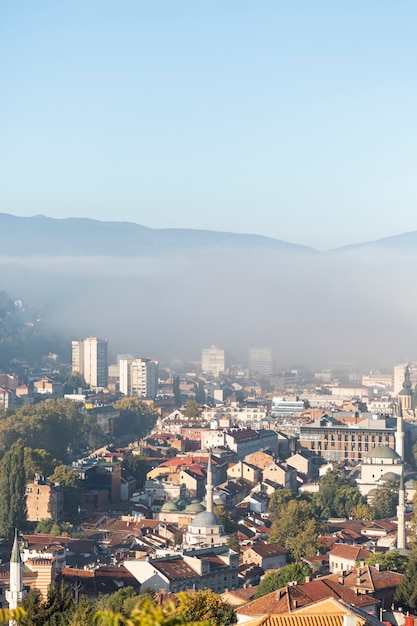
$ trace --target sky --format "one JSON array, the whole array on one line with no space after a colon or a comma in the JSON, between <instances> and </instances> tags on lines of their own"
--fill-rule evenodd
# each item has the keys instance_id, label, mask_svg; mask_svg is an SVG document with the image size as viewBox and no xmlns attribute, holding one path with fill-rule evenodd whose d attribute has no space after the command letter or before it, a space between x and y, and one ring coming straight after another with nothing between
<instances>
[{"instance_id":1,"label":"sky","mask_svg":"<svg viewBox=\"0 0 417 626\"><path fill-rule=\"evenodd\" d=\"M415 35L417 4L411 0L350 0L346 2L299 0L87 0L3 0L0 6L0 213L131 221L155 228L188 228L260 234L325 250L417 229L417 185L415 171L417 151L417 39Z\"/></svg>"}]
</instances>

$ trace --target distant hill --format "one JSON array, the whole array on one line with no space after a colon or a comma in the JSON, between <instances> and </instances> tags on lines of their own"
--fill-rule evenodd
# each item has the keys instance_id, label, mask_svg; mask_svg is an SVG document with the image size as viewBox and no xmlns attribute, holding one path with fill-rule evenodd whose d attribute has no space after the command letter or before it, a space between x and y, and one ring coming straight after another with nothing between
<instances>
[{"instance_id":1,"label":"distant hill","mask_svg":"<svg viewBox=\"0 0 417 626\"><path fill-rule=\"evenodd\" d=\"M363 251L377 251L377 250L394 252L409 253L417 252L417 231L415 231L387 237L372 241L349 245L337 248L331 251L331 253Z\"/></svg>"},{"instance_id":2,"label":"distant hill","mask_svg":"<svg viewBox=\"0 0 417 626\"><path fill-rule=\"evenodd\" d=\"M151 229L138 224L127 222L109 222L80 218L55 219L40 215L31 217L19 217L8 214L0 213L0 230L2 234L1 256L8 256L115 256L128 257L166 253L175 250L197 249L217 247L240 249L257 249L301 252L313 254L318 252L311 248L263 236L188 229Z\"/></svg>"}]
</instances>

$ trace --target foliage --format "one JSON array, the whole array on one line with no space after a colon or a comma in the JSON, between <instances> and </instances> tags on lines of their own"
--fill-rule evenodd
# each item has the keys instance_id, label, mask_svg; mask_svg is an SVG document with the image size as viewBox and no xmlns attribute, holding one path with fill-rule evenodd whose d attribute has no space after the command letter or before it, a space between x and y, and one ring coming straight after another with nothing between
<instances>
[{"instance_id":1,"label":"foliage","mask_svg":"<svg viewBox=\"0 0 417 626\"><path fill-rule=\"evenodd\" d=\"M378 564L385 570L398 572L404 574L406 570L407 566L409 562L409 557L405 555L401 554L395 550L391 551L385 552L377 552L373 554L370 558L364 562L369 565L374 566Z\"/></svg>"},{"instance_id":2,"label":"foliage","mask_svg":"<svg viewBox=\"0 0 417 626\"><path fill-rule=\"evenodd\" d=\"M24 450L24 463L26 479L27 482L31 482L34 478L35 474L46 477L49 477L53 472L55 468L59 463L55 458L44 449L25 447Z\"/></svg>"},{"instance_id":3,"label":"foliage","mask_svg":"<svg viewBox=\"0 0 417 626\"><path fill-rule=\"evenodd\" d=\"M146 435L155 424L158 416L158 412L146 403L137 398L122 398L115 403L114 407L120 411L120 417L116 424L117 435L122 435L133 434L139 439Z\"/></svg>"},{"instance_id":4,"label":"foliage","mask_svg":"<svg viewBox=\"0 0 417 626\"><path fill-rule=\"evenodd\" d=\"M350 515L353 519L372 520L374 519L374 509L364 502L353 507L350 511Z\"/></svg>"},{"instance_id":5,"label":"foliage","mask_svg":"<svg viewBox=\"0 0 417 626\"><path fill-rule=\"evenodd\" d=\"M142 456L131 453L133 452L129 452L123 456L123 466L126 471L135 479L137 484L137 488L143 488L146 479L147 469L148 471L146 459Z\"/></svg>"},{"instance_id":6,"label":"foliage","mask_svg":"<svg viewBox=\"0 0 417 626\"><path fill-rule=\"evenodd\" d=\"M36 449L40 441L42 442L43 450L63 463L67 461L69 446L75 450L79 449L80 443L88 434L89 426L89 416L73 402L69 400L61 399L44 401L34 405L26 404L19 408L5 419L0 422L0 454L8 449L18 438L22 438L24 446Z\"/></svg>"},{"instance_id":7,"label":"foliage","mask_svg":"<svg viewBox=\"0 0 417 626\"><path fill-rule=\"evenodd\" d=\"M11 446L9 451L5 454L1 463L0 476L0 536L11 538L15 529L23 529L27 523L26 488L26 480L24 466L24 452L23 441L20 439Z\"/></svg>"},{"instance_id":8,"label":"foliage","mask_svg":"<svg viewBox=\"0 0 417 626\"><path fill-rule=\"evenodd\" d=\"M68 621L75 609L75 604L71 596L69 589L63 584L59 586L52 582L49 588L46 601L42 603L42 598L39 590L30 591L24 599L23 606L26 612L26 616L21 622L22 626L68 626Z\"/></svg>"},{"instance_id":9,"label":"foliage","mask_svg":"<svg viewBox=\"0 0 417 626\"><path fill-rule=\"evenodd\" d=\"M276 571L266 575L261 582L258 587L255 595L255 599L259 598L265 595L281 588L288 584L289 582L296 581L299 583L304 583L307 576L311 575L311 570L309 566L304 563L300 562L287 565Z\"/></svg>"},{"instance_id":10,"label":"foliage","mask_svg":"<svg viewBox=\"0 0 417 626\"><path fill-rule=\"evenodd\" d=\"M237 532L234 532L228 536L227 543L228 547L233 550L239 554L240 554L240 544L238 538Z\"/></svg>"},{"instance_id":11,"label":"foliage","mask_svg":"<svg viewBox=\"0 0 417 626\"><path fill-rule=\"evenodd\" d=\"M184 408L183 412L184 416L188 417L189 418L196 418L200 417L201 409L198 403L194 400L188 400Z\"/></svg>"},{"instance_id":12,"label":"foliage","mask_svg":"<svg viewBox=\"0 0 417 626\"><path fill-rule=\"evenodd\" d=\"M64 494L64 510L70 520L75 517L82 502L82 489L81 482L77 474L72 469L67 469L66 465L61 465L57 466L50 478L51 482L59 484L63 488Z\"/></svg>"},{"instance_id":13,"label":"foliage","mask_svg":"<svg viewBox=\"0 0 417 626\"><path fill-rule=\"evenodd\" d=\"M98 610L95 616L95 622L100 626L118 626L123 624L127 626L182 626L187 623L192 624L185 619L183 615L179 614L173 601L168 601L162 604L156 604L150 596L145 596L144 600L139 602L131 612L129 617L126 617L121 614L106 610Z\"/></svg>"},{"instance_id":14,"label":"foliage","mask_svg":"<svg viewBox=\"0 0 417 626\"><path fill-rule=\"evenodd\" d=\"M281 507L279 513L275 516L271 526L271 530L268 541L278 543L288 550L292 558L297 561L305 556L316 554L318 547L319 526L314 517L314 512L311 504L304 500L293 499L286 505Z\"/></svg>"},{"instance_id":15,"label":"foliage","mask_svg":"<svg viewBox=\"0 0 417 626\"><path fill-rule=\"evenodd\" d=\"M317 497L317 501L321 507L321 515L327 518L332 516L343 517L349 517L352 509L365 501L359 491L353 478L345 477L342 470L336 468L328 471L322 478L320 482L320 490Z\"/></svg>"},{"instance_id":16,"label":"foliage","mask_svg":"<svg viewBox=\"0 0 417 626\"><path fill-rule=\"evenodd\" d=\"M51 518L42 518L37 524L35 528L35 533L42 534L48 534L54 536L71 536L72 528L73 528L70 524L66 523L60 523L55 520Z\"/></svg>"},{"instance_id":17,"label":"foliage","mask_svg":"<svg viewBox=\"0 0 417 626\"><path fill-rule=\"evenodd\" d=\"M106 611L123 615L124 617L128 617L132 610L141 599L136 590L132 587L120 588L117 592L107 595L101 595L96 604L97 610ZM133 600L133 606L132 603L132 598Z\"/></svg>"},{"instance_id":18,"label":"foliage","mask_svg":"<svg viewBox=\"0 0 417 626\"><path fill-rule=\"evenodd\" d=\"M173 387L174 401L175 407L176 409L180 408L181 404L182 404L181 400L180 385L179 377L177 375L173 380Z\"/></svg>"},{"instance_id":19,"label":"foliage","mask_svg":"<svg viewBox=\"0 0 417 626\"><path fill-rule=\"evenodd\" d=\"M22 624L22 621L25 615L25 610L21 607L14 609L0 608L0 623L10 622L11 620L18 624Z\"/></svg>"},{"instance_id":20,"label":"foliage","mask_svg":"<svg viewBox=\"0 0 417 626\"><path fill-rule=\"evenodd\" d=\"M228 534L235 533L237 529L237 520L236 516L235 511L228 508L223 505L215 505L213 512L219 519L224 528L225 533Z\"/></svg>"},{"instance_id":21,"label":"foliage","mask_svg":"<svg viewBox=\"0 0 417 626\"><path fill-rule=\"evenodd\" d=\"M293 491L289 489L276 489L272 494L270 498L268 508L269 512L278 515L281 509L287 505L291 500L295 499L295 495Z\"/></svg>"},{"instance_id":22,"label":"foliage","mask_svg":"<svg viewBox=\"0 0 417 626\"><path fill-rule=\"evenodd\" d=\"M232 605L224 601L210 589L179 594L179 605L177 609L179 615L183 616L186 622L208 622L215 626L227 626L236 622L237 618Z\"/></svg>"},{"instance_id":23,"label":"foliage","mask_svg":"<svg viewBox=\"0 0 417 626\"><path fill-rule=\"evenodd\" d=\"M64 386L64 394L70 394L78 392L79 389L85 389L89 387L84 378L80 373L76 372L72 372L65 381Z\"/></svg>"},{"instance_id":24,"label":"foliage","mask_svg":"<svg viewBox=\"0 0 417 626\"><path fill-rule=\"evenodd\" d=\"M414 613L417 609L417 587L416 583L417 577L417 557L413 555L410 559L402 579L396 590L394 598L403 609Z\"/></svg>"},{"instance_id":25,"label":"foliage","mask_svg":"<svg viewBox=\"0 0 417 626\"><path fill-rule=\"evenodd\" d=\"M398 503L398 481L394 480L388 480L379 488L378 488L373 501L374 514L376 519L380 519L392 517L396 514L396 507Z\"/></svg>"}]
</instances>

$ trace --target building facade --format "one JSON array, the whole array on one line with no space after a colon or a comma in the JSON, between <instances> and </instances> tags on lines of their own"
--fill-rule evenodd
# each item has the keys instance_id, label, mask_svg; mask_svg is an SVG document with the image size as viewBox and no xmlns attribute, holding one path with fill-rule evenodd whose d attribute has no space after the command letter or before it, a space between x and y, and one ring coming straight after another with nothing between
<instances>
[{"instance_id":1,"label":"building facade","mask_svg":"<svg viewBox=\"0 0 417 626\"><path fill-rule=\"evenodd\" d=\"M107 353L107 340L92 337L82 340L72 341L72 372L81 374L89 386L100 388L107 387L108 374Z\"/></svg>"}]
</instances>

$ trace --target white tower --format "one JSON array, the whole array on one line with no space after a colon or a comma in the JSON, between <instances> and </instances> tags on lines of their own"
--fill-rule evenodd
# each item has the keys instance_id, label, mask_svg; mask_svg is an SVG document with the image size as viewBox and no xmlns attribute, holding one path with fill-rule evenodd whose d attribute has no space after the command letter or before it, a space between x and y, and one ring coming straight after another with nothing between
<instances>
[{"instance_id":1,"label":"white tower","mask_svg":"<svg viewBox=\"0 0 417 626\"><path fill-rule=\"evenodd\" d=\"M18 540L18 534L16 528L10 563L10 589L6 593L6 599L9 605L9 609L16 609L22 602L25 594L23 584L23 569ZM8 625L13 626L17 623L13 620L10 620Z\"/></svg>"},{"instance_id":2,"label":"white tower","mask_svg":"<svg viewBox=\"0 0 417 626\"><path fill-rule=\"evenodd\" d=\"M405 496L404 479L402 473L400 478L399 495L399 502L397 508L397 550L406 550L406 539L405 516Z\"/></svg>"},{"instance_id":3,"label":"white tower","mask_svg":"<svg viewBox=\"0 0 417 626\"><path fill-rule=\"evenodd\" d=\"M213 484L212 461L212 453L210 447L209 452L207 471L206 495L206 511L213 514Z\"/></svg>"}]
</instances>

